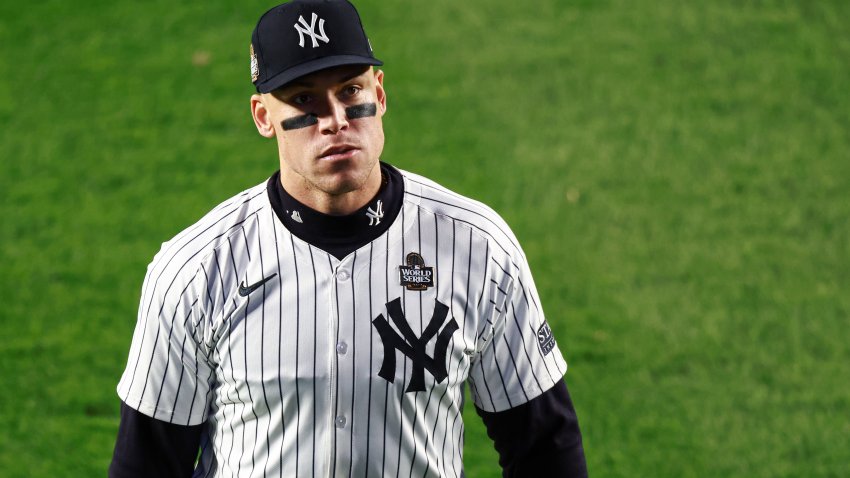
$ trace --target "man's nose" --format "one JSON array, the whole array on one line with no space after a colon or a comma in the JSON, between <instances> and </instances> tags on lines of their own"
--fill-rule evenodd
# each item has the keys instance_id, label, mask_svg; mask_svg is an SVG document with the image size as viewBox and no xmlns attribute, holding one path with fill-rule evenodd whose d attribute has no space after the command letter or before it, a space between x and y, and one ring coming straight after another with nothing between
<instances>
[{"instance_id":1,"label":"man's nose","mask_svg":"<svg viewBox=\"0 0 850 478\"><path fill-rule=\"evenodd\" d=\"M327 113L320 118L322 134L336 134L343 130L348 128L349 124L345 109L345 105L336 98L330 98L327 103Z\"/></svg>"}]
</instances>

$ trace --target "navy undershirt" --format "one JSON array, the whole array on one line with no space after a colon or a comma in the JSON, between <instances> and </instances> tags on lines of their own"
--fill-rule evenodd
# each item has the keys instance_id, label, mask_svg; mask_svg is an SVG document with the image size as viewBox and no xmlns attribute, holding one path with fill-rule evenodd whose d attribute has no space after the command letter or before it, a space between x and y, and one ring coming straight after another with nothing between
<instances>
[{"instance_id":1,"label":"navy undershirt","mask_svg":"<svg viewBox=\"0 0 850 478\"><path fill-rule=\"evenodd\" d=\"M281 184L279 171L272 175L267 182L267 190L270 202L277 216L287 229L297 237L341 259L355 250L373 241L387 230L400 212L404 194L404 181L399 171L385 163L380 163L382 179L381 186L377 194L364 206L351 214L339 216L323 214L304 205L288 193Z\"/></svg>"},{"instance_id":2,"label":"navy undershirt","mask_svg":"<svg viewBox=\"0 0 850 478\"><path fill-rule=\"evenodd\" d=\"M499 454L504 477L548 477L583 478L587 476L584 453L576 414L565 383L562 379L549 390L527 403L503 412L490 413L477 409ZM404 188L403 178L396 168L381 162L382 183L378 193L362 208L348 216L331 216L313 210L299 202L284 190L277 171L267 182L267 192L273 209L280 220L294 235L340 259L377 238L387 230L396 218L403 204ZM109 474L109 478L190 477L197 457L203 425L189 426L175 425L146 416L122 402L119 430Z\"/></svg>"}]
</instances>

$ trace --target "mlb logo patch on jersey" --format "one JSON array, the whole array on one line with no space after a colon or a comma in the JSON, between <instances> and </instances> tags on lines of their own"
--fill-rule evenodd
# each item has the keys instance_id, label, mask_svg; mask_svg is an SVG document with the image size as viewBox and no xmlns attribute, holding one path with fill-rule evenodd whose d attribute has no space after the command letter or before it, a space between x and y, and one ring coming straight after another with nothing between
<instances>
[{"instance_id":1,"label":"mlb logo patch on jersey","mask_svg":"<svg viewBox=\"0 0 850 478\"><path fill-rule=\"evenodd\" d=\"M411 252L406 257L406 265L399 266L400 285L406 286L408 290L415 290L422 291L430 287L434 286L434 274L433 267L426 267L423 257L419 253Z\"/></svg>"},{"instance_id":2,"label":"mlb logo patch on jersey","mask_svg":"<svg viewBox=\"0 0 850 478\"><path fill-rule=\"evenodd\" d=\"M549 354L556 345L555 339L550 328L545 321L537 331L537 336L541 351L544 356Z\"/></svg>"}]
</instances>

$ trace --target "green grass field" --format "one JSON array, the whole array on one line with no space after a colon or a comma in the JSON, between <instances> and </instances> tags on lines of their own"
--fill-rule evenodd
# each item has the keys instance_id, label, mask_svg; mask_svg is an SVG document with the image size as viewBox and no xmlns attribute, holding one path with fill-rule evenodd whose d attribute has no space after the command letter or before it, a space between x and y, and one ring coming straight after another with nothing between
<instances>
[{"instance_id":1,"label":"green grass field","mask_svg":"<svg viewBox=\"0 0 850 478\"><path fill-rule=\"evenodd\" d=\"M580 418L591 477L838 477L850 474L850 154L850 2L767 0L697 2L597 0L387 2L361 0L358 4L377 56L384 60L389 103L384 159L490 204L512 225L528 255L548 317L570 366L568 381ZM277 166L275 146L257 135L249 115L249 38L257 17L275 2L64 2L0 3L0 401L0 475L6 477L105 476L118 424L116 386L126 360L145 266L163 242L225 198L266 178ZM492 448L473 409L468 408L465 459L469 478L500 476Z\"/></svg>"}]
</instances>

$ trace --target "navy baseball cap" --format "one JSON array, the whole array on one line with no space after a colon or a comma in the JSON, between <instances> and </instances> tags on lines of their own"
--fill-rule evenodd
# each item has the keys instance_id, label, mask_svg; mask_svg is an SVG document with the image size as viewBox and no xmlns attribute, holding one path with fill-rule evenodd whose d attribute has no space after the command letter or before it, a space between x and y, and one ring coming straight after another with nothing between
<instances>
[{"instance_id":1,"label":"navy baseball cap","mask_svg":"<svg viewBox=\"0 0 850 478\"><path fill-rule=\"evenodd\" d=\"M299 77L330 67L356 64L380 66L384 63L373 56L372 49L361 23L359 15L354 6L346 0L296 0L274 7L261 16L252 34L251 47L251 76L258 93L268 93Z\"/></svg>"}]
</instances>

